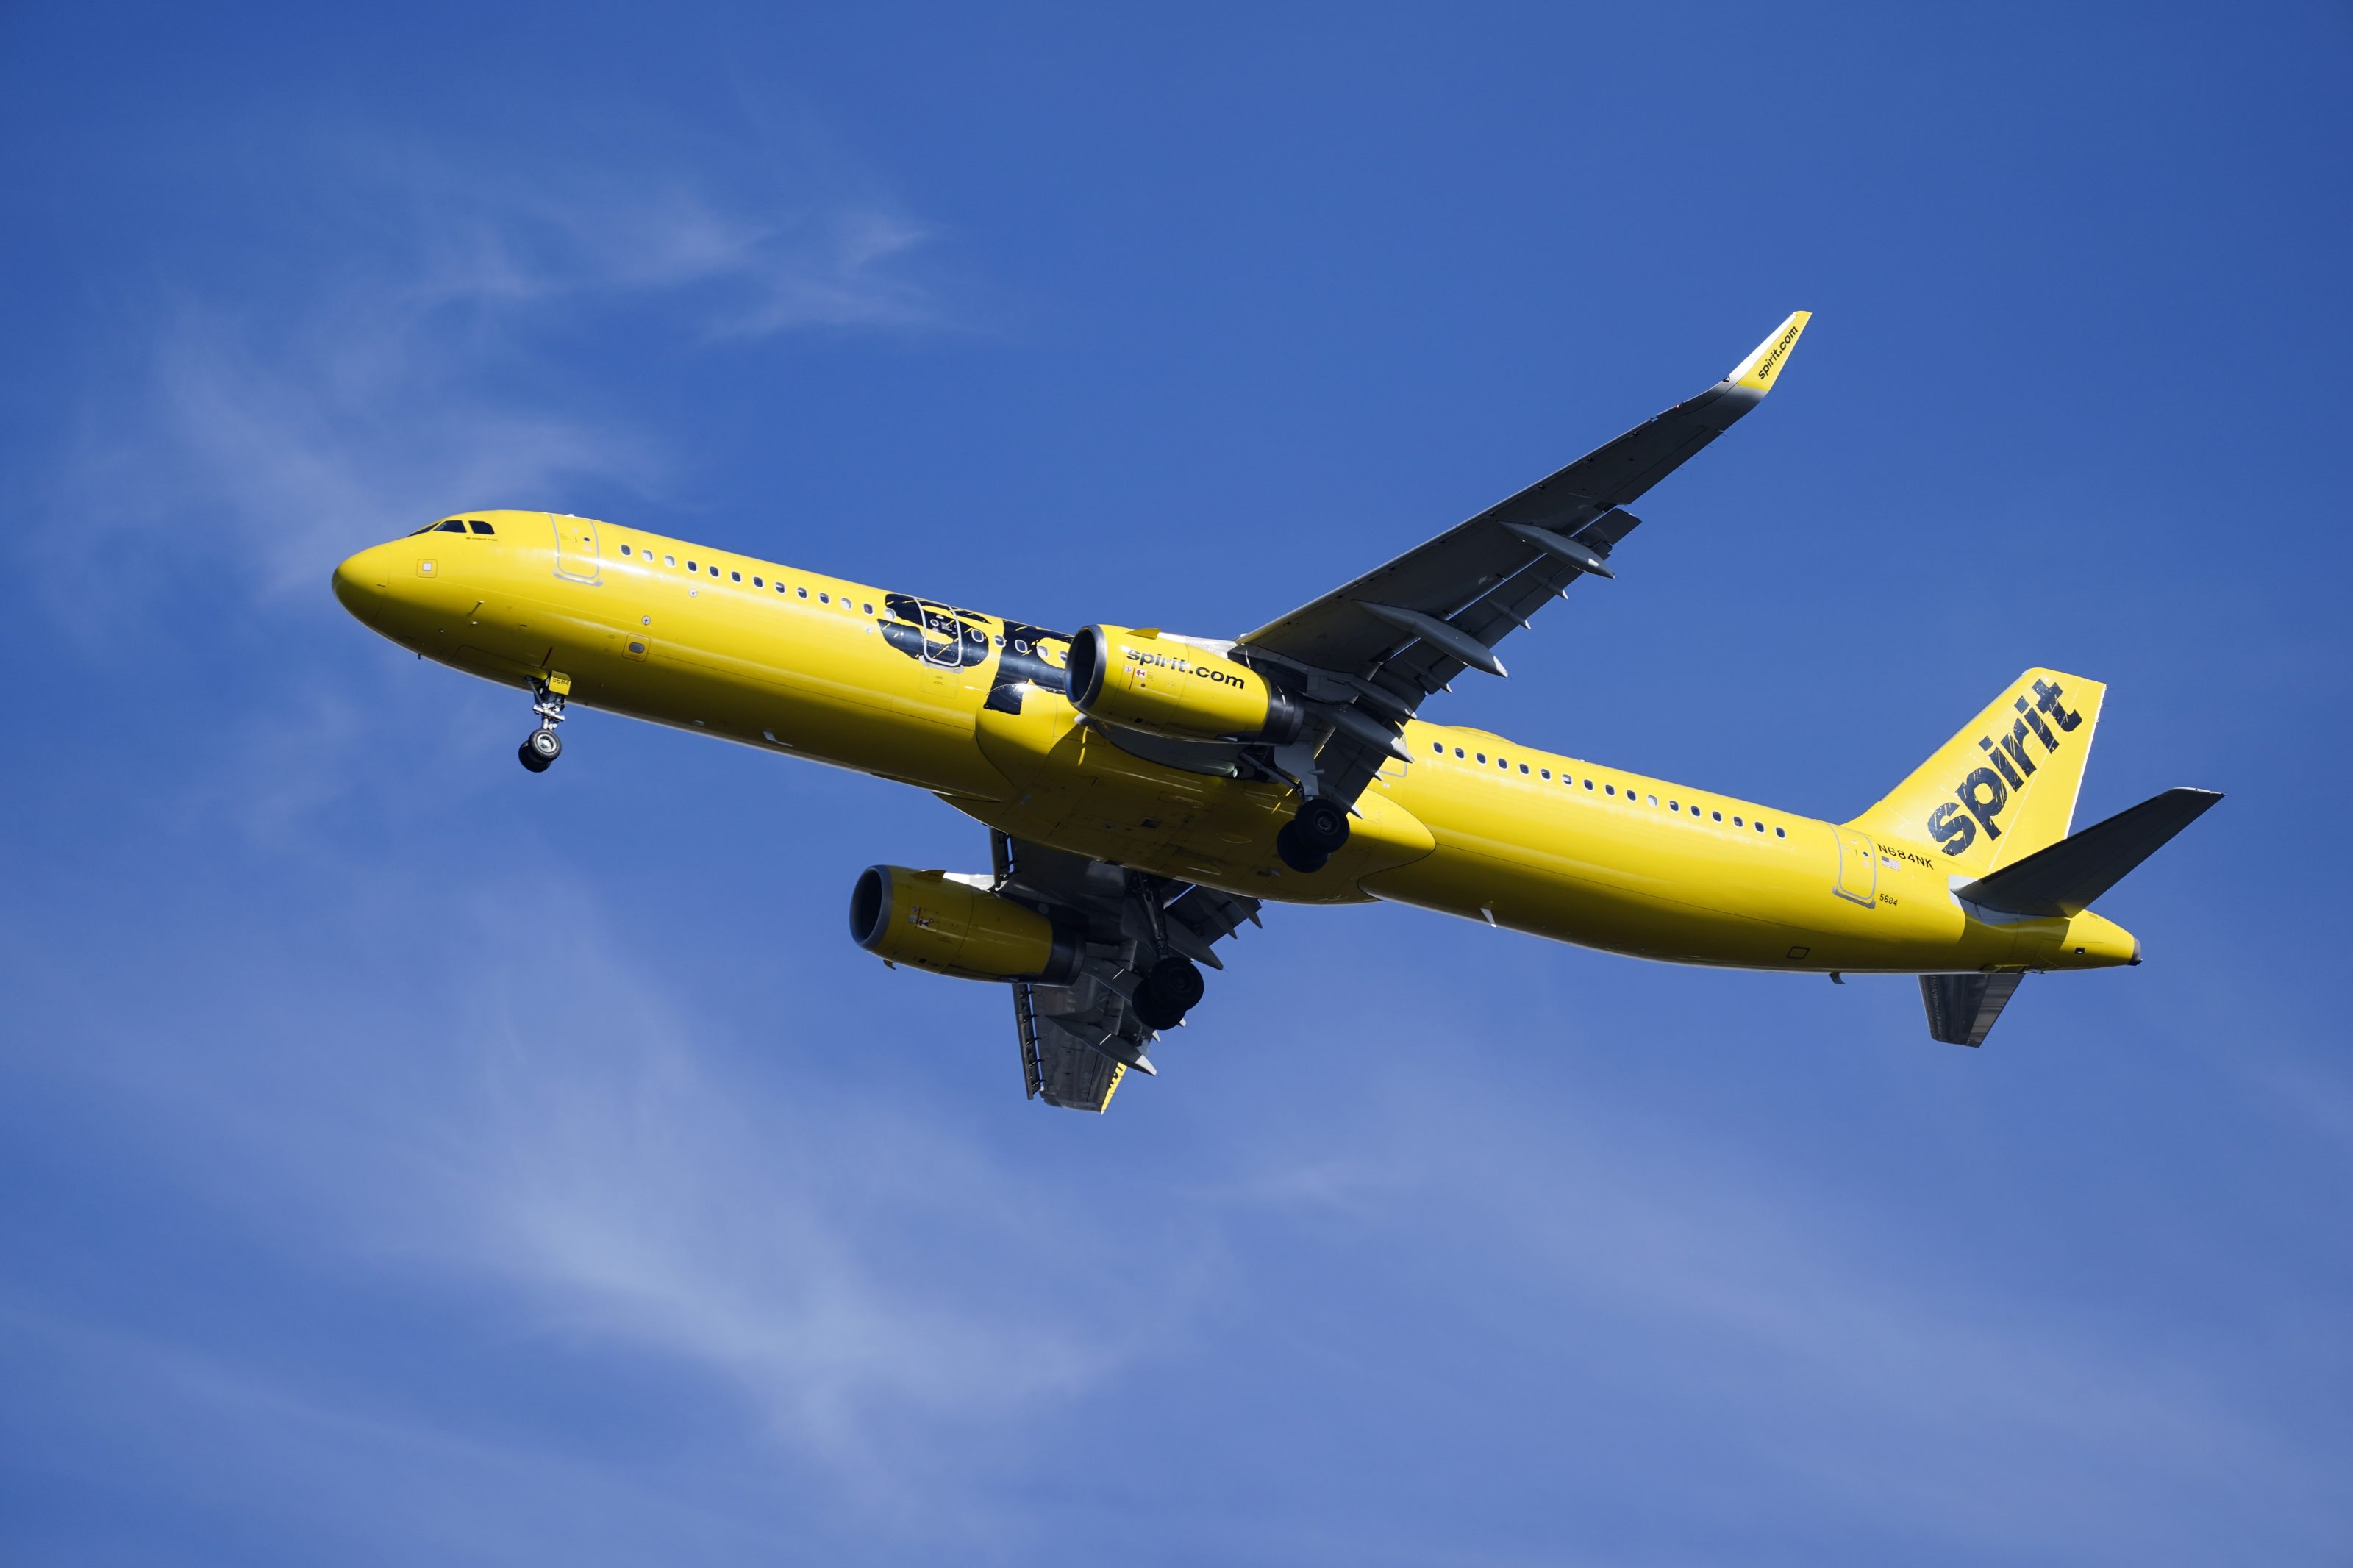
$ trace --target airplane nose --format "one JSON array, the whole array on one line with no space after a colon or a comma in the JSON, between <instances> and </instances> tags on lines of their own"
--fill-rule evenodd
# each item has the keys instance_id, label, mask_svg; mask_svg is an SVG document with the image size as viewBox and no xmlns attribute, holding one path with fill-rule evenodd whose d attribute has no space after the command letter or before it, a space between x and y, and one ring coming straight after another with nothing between
<instances>
[{"instance_id":1,"label":"airplane nose","mask_svg":"<svg viewBox=\"0 0 2353 1568\"><path fill-rule=\"evenodd\" d=\"M379 545L359 552L341 563L332 573L332 586L336 597L352 615L364 622L371 621L370 612L385 599L391 580L386 568L385 547Z\"/></svg>"}]
</instances>

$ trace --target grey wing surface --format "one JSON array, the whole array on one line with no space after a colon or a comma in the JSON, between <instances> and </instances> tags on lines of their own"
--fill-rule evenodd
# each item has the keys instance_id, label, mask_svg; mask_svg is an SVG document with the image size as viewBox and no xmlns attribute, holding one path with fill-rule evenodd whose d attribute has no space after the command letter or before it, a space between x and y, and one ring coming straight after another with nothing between
<instances>
[{"instance_id":1,"label":"grey wing surface","mask_svg":"<svg viewBox=\"0 0 2353 1568\"><path fill-rule=\"evenodd\" d=\"M1149 1052L1161 1037L1141 1016L1134 999L1139 985L1155 963L1173 955L1222 970L1215 944L1246 922L1257 923L1259 900L1142 873L992 832L993 858L999 892L1084 928L1086 957L1082 970L1068 985L1016 981L1011 986L1027 1095L1061 1108L1103 1112L1130 1068L1156 1075Z\"/></svg>"},{"instance_id":2,"label":"grey wing surface","mask_svg":"<svg viewBox=\"0 0 2353 1568\"><path fill-rule=\"evenodd\" d=\"M1396 734L1422 701L1468 668L1504 673L1492 649L1583 575L1611 576L1609 556L1641 521L1624 509L1736 423L1769 391L1810 316L1797 311L1724 380L1451 530L1240 638L1237 656L1278 666L1301 685L1331 731L1316 759L1319 791L1352 802L1378 770L1382 755L1399 755Z\"/></svg>"}]
</instances>

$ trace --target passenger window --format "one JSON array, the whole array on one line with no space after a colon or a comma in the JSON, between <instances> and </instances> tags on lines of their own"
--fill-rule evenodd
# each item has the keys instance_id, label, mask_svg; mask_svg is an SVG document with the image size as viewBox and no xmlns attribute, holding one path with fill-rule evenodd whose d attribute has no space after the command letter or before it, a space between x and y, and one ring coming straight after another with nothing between
<instances>
[{"instance_id":1,"label":"passenger window","mask_svg":"<svg viewBox=\"0 0 2353 1568\"><path fill-rule=\"evenodd\" d=\"M1488 760L1485 753L1476 753L1476 760L1479 763L1483 765Z\"/></svg>"},{"instance_id":2,"label":"passenger window","mask_svg":"<svg viewBox=\"0 0 2353 1568\"><path fill-rule=\"evenodd\" d=\"M1583 788L1588 792L1592 791L1595 787L1593 780L1588 777L1583 781Z\"/></svg>"},{"instance_id":3,"label":"passenger window","mask_svg":"<svg viewBox=\"0 0 2353 1568\"><path fill-rule=\"evenodd\" d=\"M1454 749L1453 753L1456 758L1460 759L1464 757L1465 753L1463 748L1458 746Z\"/></svg>"},{"instance_id":4,"label":"passenger window","mask_svg":"<svg viewBox=\"0 0 2353 1568\"><path fill-rule=\"evenodd\" d=\"M464 521L458 520L452 520L439 523L438 531L459 533L463 534L466 531Z\"/></svg>"},{"instance_id":5,"label":"passenger window","mask_svg":"<svg viewBox=\"0 0 2353 1568\"><path fill-rule=\"evenodd\" d=\"M623 543L620 547L620 552L622 555L626 557L630 556L631 552L631 548L628 544Z\"/></svg>"},{"instance_id":6,"label":"passenger window","mask_svg":"<svg viewBox=\"0 0 2353 1568\"><path fill-rule=\"evenodd\" d=\"M1552 776L1548 768L1540 770L1540 775L1543 780L1548 782L1551 780Z\"/></svg>"},{"instance_id":7,"label":"passenger window","mask_svg":"<svg viewBox=\"0 0 2353 1568\"><path fill-rule=\"evenodd\" d=\"M677 564L676 558L670 554L665 554L662 558L663 563L667 566L673 566Z\"/></svg>"},{"instance_id":8,"label":"passenger window","mask_svg":"<svg viewBox=\"0 0 2353 1568\"><path fill-rule=\"evenodd\" d=\"M828 592L820 591L818 595L818 599L820 604L829 605L830 601Z\"/></svg>"},{"instance_id":9,"label":"passenger window","mask_svg":"<svg viewBox=\"0 0 2353 1568\"><path fill-rule=\"evenodd\" d=\"M1733 818L1733 825L1736 827L1746 826L1741 816L1736 815Z\"/></svg>"},{"instance_id":10,"label":"passenger window","mask_svg":"<svg viewBox=\"0 0 2353 1568\"><path fill-rule=\"evenodd\" d=\"M1524 763L1519 765L1518 771L1523 774L1527 774L1530 771L1529 765Z\"/></svg>"},{"instance_id":11,"label":"passenger window","mask_svg":"<svg viewBox=\"0 0 2353 1568\"><path fill-rule=\"evenodd\" d=\"M1711 814L1714 820L1720 823L1723 819L1723 814L1719 809Z\"/></svg>"},{"instance_id":12,"label":"passenger window","mask_svg":"<svg viewBox=\"0 0 2353 1568\"><path fill-rule=\"evenodd\" d=\"M732 581L740 584L743 580L743 574L738 571L731 571L728 575Z\"/></svg>"},{"instance_id":13,"label":"passenger window","mask_svg":"<svg viewBox=\"0 0 2353 1568\"><path fill-rule=\"evenodd\" d=\"M808 590L804 586L798 586L796 590L797 596L805 600L808 597Z\"/></svg>"},{"instance_id":14,"label":"passenger window","mask_svg":"<svg viewBox=\"0 0 2353 1568\"><path fill-rule=\"evenodd\" d=\"M708 568L709 574L715 578L720 575L720 568L714 564Z\"/></svg>"},{"instance_id":15,"label":"passenger window","mask_svg":"<svg viewBox=\"0 0 2353 1568\"><path fill-rule=\"evenodd\" d=\"M755 575L753 579L753 585L756 588L764 588L766 584L762 577Z\"/></svg>"},{"instance_id":16,"label":"passenger window","mask_svg":"<svg viewBox=\"0 0 2353 1568\"><path fill-rule=\"evenodd\" d=\"M1668 805L1668 809L1672 812L1676 812L1680 810L1679 803L1670 798Z\"/></svg>"},{"instance_id":17,"label":"passenger window","mask_svg":"<svg viewBox=\"0 0 2353 1568\"><path fill-rule=\"evenodd\" d=\"M691 558L685 563L687 571L691 572L700 571L697 563Z\"/></svg>"},{"instance_id":18,"label":"passenger window","mask_svg":"<svg viewBox=\"0 0 2353 1568\"><path fill-rule=\"evenodd\" d=\"M1645 796L1647 804L1653 808L1659 805L1659 799L1653 793Z\"/></svg>"},{"instance_id":19,"label":"passenger window","mask_svg":"<svg viewBox=\"0 0 2353 1568\"><path fill-rule=\"evenodd\" d=\"M1765 825L1759 820L1753 825L1756 832L1762 834L1765 830Z\"/></svg>"},{"instance_id":20,"label":"passenger window","mask_svg":"<svg viewBox=\"0 0 2353 1568\"><path fill-rule=\"evenodd\" d=\"M1443 756L1444 747L1442 743L1439 742L1434 742L1432 748L1433 753Z\"/></svg>"},{"instance_id":21,"label":"passenger window","mask_svg":"<svg viewBox=\"0 0 2353 1568\"><path fill-rule=\"evenodd\" d=\"M870 603L865 603L862 606L863 613L870 615L873 614L873 605Z\"/></svg>"},{"instance_id":22,"label":"passenger window","mask_svg":"<svg viewBox=\"0 0 2353 1568\"><path fill-rule=\"evenodd\" d=\"M1774 830L1775 836L1781 838L1786 838L1786 828L1777 826Z\"/></svg>"},{"instance_id":23,"label":"passenger window","mask_svg":"<svg viewBox=\"0 0 2353 1568\"><path fill-rule=\"evenodd\" d=\"M1604 784L1604 791L1605 794L1614 797L1616 793L1614 784Z\"/></svg>"},{"instance_id":24,"label":"passenger window","mask_svg":"<svg viewBox=\"0 0 2353 1568\"><path fill-rule=\"evenodd\" d=\"M468 523L471 532L477 535L494 535L493 526L485 521L472 520Z\"/></svg>"}]
</instances>

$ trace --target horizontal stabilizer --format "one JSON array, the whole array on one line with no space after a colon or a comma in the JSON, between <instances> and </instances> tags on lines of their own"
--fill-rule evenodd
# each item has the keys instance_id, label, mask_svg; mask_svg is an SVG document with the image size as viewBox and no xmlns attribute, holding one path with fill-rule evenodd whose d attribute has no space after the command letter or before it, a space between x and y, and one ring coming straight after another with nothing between
<instances>
[{"instance_id":1,"label":"horizontal stabilizer","mask_svg":"<svg viewBox=\"0 0 2353 1568\"><path fill-rule=\"evenodd\" d=\"M1930 1033L1936 1040L1975 1047L1980 1046L2023 977L2023 972L2013 971L1990 973L1967 973L1921 975L1920 982Z\"/></svg>"},{"instance_id":2,"label":"horizontal stabilizer","mask_svg":"<svg viewBox=\"0 0 2353 1568\"><path fill-rule=\"evenodd\" d=\"M2080 912L2221 798L2220 792L2176 787L1954 890L1957 899L1989 910L2025 916L2069 917Z\"/></svg>"}]
</instances>

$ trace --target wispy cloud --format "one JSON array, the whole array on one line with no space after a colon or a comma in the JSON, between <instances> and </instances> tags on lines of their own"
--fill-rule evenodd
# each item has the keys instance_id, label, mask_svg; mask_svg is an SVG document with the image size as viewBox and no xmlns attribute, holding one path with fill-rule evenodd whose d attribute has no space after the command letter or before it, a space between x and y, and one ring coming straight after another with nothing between
<instances>
[{"instance_id":1,"label":"wispy cloud","mask_svg":"<svg viewBox=\"0 0 2353 1568\"><path fill-rule=\"evenodd\" d=\"M780 176L754 190L650 159L632 167L593 166L393 141L339 139L282 170L285 211L301 217L252 237L271 265L161 279L130 342L107 344L63 382L79 392L79 426L51 475L30 479L44 508L100 549L56 580L69 594L153 592L165 577L194 571L275 597L315 591L325 564L356 543L386 537L450 506L544 505L586 485L649 493L676 471L672 455L613 391L627 376L566 377L560 369L627 324L706 344L810 331L933 331L953 324L941 293L911 268L933 232L875 192Z\"/></svg>"},{"instance_id":2,"label":"wispy cloud","mask_svg":"<svg viewBox=\"0 0 2353 1568\"><path fill-rule=\"evenodd\" d=\"M220 1180L250 1221L258 1184L297 1252L366 1271L394 1292L490 1289L501 1331L593 1364L652 1360L675 1388L700 1387L739 1412L744 1436L767 1437L776 1468L830 1500L818 1510L913 1538L996 1534L1007 1527L989 1489L1024 1452L1008 1435L1054 1422L1121 1375L1195 1310L1207 1267L1200 1251L1005 1164L917 1103L867 1104L813 1070L825 1042L797 1037L795 1009L764 1053L640 973L643 949L617 939L595 893L535 879L484 887L458 912L421 888L391 900L354 888L337 951L375 954L337 979L379 999L323 1036L309 1022L339 1013L293 952L246 962L246 982L270 1001L167 1051L92 1052L186 1142L201 1188ZM525 904L565 910L561 984L510 959L513 910ZM750 1065L762 1053L794 1069L790 1093ZM428 989L403 983L421 964L436 977Z\"/></svg>"}]
</instances>

